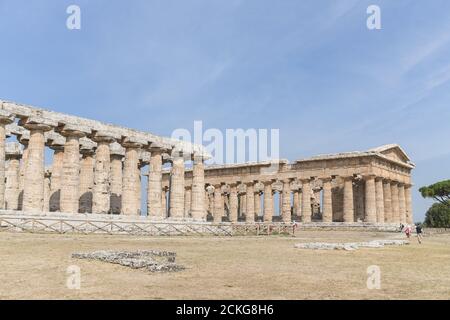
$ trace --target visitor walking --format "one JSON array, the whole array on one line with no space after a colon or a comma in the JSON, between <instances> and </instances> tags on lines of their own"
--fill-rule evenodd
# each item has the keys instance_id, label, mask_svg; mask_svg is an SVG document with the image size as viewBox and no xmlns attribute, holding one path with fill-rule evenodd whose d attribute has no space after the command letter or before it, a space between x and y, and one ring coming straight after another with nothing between
<instances>
[{"instance_id":1,"label":"visitor walking","mask_svg":"<svg viewBox=\"0 0 450 320\"><path fill-rule=\"evenodd\" d=\"M410 238L410 234L411 236L412 229L410 225L407 225L405 229L405 233L409 241Z\"/></svg>"},{"instance_id":2,"label":"visitor walking","mask_svg":"<svg viewBox=\"0 0 450 320\"><path fill-rule=\"evenodd\" d=\"M422 242L423 236L422 232L422 228L418 223L416 226L416 231L419 244L423 243Z\"/></svg>"}]
</instances>

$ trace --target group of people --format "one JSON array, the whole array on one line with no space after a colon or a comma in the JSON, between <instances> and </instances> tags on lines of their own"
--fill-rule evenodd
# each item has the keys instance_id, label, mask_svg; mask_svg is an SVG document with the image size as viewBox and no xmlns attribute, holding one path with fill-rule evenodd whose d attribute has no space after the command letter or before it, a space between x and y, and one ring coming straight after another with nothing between
<instances>
[{"instance_id":1,"label":"group of people","mask_svg":"<svg viewBox=\"0 0 450 320\"><path fill-rule=\"evenodd\" d=\"M408 225L400 224L400 231L405 233L408 239L410 239L414 227L417 235L418 243L421 244L423 239L422 229L421 225L418 224L411 226L412 225Z\"/></svg>"}]
</instances>

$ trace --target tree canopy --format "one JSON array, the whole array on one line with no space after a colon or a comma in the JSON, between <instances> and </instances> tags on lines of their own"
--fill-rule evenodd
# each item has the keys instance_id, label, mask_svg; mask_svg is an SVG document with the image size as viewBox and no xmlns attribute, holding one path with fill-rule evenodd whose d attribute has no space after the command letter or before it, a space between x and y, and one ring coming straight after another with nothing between
<instances>
[{"instance_id":1,"label":"tree canopy","mask_svg":"<svg viewBox=\"0 0 450 320\"><path fill-rule=\"evenodd\" d=\"M450 207L450 180L444 180L431 185L420 188L419 191L424 198L431 198L448 207Z\"/></svg>"},{"instance_id":2,"label":"tree canopy","mask_svg":"<svg viewBox=\"0 0 450 320\"><path fill-rule=\"evenodd\" d=\"M427 211L425 219L425 224L427 227L442 228L449 228L450 226L450 206L445 205L440 203L434 203L431 208Z\"/></svg>"}]
</instances>

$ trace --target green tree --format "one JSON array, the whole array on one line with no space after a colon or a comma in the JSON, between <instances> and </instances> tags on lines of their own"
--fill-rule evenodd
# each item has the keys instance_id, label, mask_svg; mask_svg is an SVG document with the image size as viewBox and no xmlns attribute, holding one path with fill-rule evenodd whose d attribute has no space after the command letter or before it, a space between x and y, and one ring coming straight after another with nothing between
<instances>
[{"instance_id":1,"label":"green tree","mask_svg":"<svg viewBox=\"0 0 450 320\"><path fill-rule=\"evenodd\" d=\"M424 198L431 198L437 201L441 204L450 208L450 180L444 180L428 186L420 188L419 191Z\"/></svg>"},{"instance_id":2,"label":"green tree","mask_svg":"<svg viewBox=\"0 0 450 320\"><path fill-rule=\"evenodd\" d=\"M449 228L450 226L450 207L448 204L436 203L429 207L431 208L427 211L425 219L425 224L427 227L442 228Z\"/></svg>"}]
</instances>

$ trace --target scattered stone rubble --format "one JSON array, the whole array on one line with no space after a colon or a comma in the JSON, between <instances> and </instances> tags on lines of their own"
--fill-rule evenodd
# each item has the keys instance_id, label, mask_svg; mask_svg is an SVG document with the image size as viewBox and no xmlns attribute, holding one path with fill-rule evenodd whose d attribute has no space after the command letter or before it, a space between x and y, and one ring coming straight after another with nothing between
<instances>
[{"instance_id":1,"label":"scattered stone rubble","mask_svg":"<svg viewBox=\"0 0 450 320\"><path fill-rule=\"evenodd\" d=\"M295 248L305 249L324 250L344 250L349 251L356 250L363 247L374 248L381 248L387 245L406 245L410 243L405 240L371 240L373 241L365 242L341 243L322 243L318 242L308 243L302 243L294 244Z\"/></svg>"},{"instance_id":2,"label":"scattered stone rubble","mask_svg":"<svg viewBox=\"0 0 450 320\"><path fill-rule=\"evenodd\" d=\"M144 269L151 272L174 272L184 270L184 267L175 263L176 253L174 252L151 250L141 250L132 252L124 251L99 251L88 253L73 253L72 258L80 259L97 260L129 267L133 269Z\"/></svg>"}]
</instances>

